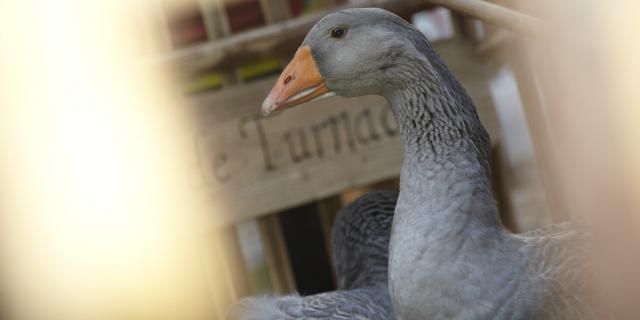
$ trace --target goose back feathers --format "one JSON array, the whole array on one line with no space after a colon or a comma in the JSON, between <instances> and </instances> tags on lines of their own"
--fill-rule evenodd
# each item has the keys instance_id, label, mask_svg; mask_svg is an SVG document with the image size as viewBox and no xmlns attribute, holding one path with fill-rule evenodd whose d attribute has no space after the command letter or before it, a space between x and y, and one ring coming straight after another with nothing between
<instances>
[{"instance_id":1,"label":"goose back feathers","mask_svg":"<svg viewBox=\"0 0 640 320\"><path fill-rule=\"evenodd\" d=\"M268 296L245 298L231 308L226 319L233 320L315 319L369 319L373 320L394 319L391 303L388 292L387 281L388 247L394 209L397 198L397 192L388 192L378 191L365 194L344 208L338 213L332 229L332 241L334 264L338 281L339 290L308 296L301 296L296 294L279 297Z\"/></svg>"}]
</instances>

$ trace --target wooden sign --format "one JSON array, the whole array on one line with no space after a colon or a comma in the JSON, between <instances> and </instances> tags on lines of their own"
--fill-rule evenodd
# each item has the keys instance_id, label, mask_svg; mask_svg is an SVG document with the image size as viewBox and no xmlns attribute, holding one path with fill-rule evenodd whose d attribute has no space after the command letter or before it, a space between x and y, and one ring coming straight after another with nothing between
<instances>
[{"instance_id":1,"label":"wooden sign","mask_svg":"<svg viewBox=\"0 0 640 320\"><path fill-rule=\"evenodd\" d=\"M336 194L348 187L362 185L397 176L402 162L402 151L394 118L384 99L376 96L325 99L292 109L272 117L262 118L259 113L261 104L275 81L275 77L195 97L192 102L197 130L194 137L194 145L200 162L193 168L196 178L195 185L208 195L225 224L233 223ZM497 133L496 119L489 94L485 66L473 53L472 48L463 41L453 40L436 44L437 49L473 98L485 125L493 137Z\"/></svg>"}]
</instances>

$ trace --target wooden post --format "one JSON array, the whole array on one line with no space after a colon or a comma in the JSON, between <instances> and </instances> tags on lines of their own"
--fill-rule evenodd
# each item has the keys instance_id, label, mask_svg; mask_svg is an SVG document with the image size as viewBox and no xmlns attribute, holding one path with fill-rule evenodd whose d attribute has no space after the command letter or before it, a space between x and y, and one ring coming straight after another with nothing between
<instances>
[{"instance_id":1,"label":"wooden post","mask_svg":"<svg viewBox=\"0 0 640 320\"><path fill-rule=\"evenodd\" d=\"M216 315L218 319L224 319L227 308L235 301L239 298L238 292L234 284L234 278L233 273L234 267L229 264L225 253L227 249L216 232L205 235L202 240L202 254L203 260L207 273L207 278Z\"/></svg>"},{"instance_id":2,"label":"wooden post","mask_svg":"<svg viewBox=\"0 0 640 320\"><path fill-rule=\"evenodd\" d=\"M331 270L334 282L334 285L337 285L337 280L333 262L333 254L332 231L333 223L338 212L343 206L339 196L332 196L317 202L318 212L321 221L327 252L328 259L331 266Z\"/></svg>"},{"instance_id":3,"label":"wooden post","mask_svg":"<svg viewBox=\"0 0 640 320\"><path fill-rule=\"evenodd\" d=\"M497 200L501 220L503 225L512 232L516 233L521 231L519 227L512 201L509 193L507 189L509 185L509 175L508 164L505 164L505 153L502 149L502 144L499 142L494 145L492 149L491 167L492 171L492 187L495 199Z\"/></svg>"},{"instance_id":4,"label":"wooden post","mask_svg":"<svg viewBox=\"0 0 640 320\"><path fill-rule=\"evenodd\" d=\"M231 280L233 284L234 296L237 299L245 296L251 293L251 288L249 283L240 243L237 234L236 226L230 226L225 228L224 228L218 232L218 238L224 247L223 256L221 258L225 260L228 267Z\"/></svg>"},{"instance_id":5,"label":"wooden post","mask_svg":"<svg viewBox=\"0 0 640 320\"><path fill-rule=\"evenodd\" d=\"M227 17L225 13L223 0L198 0L198 2L205 25L209 39L212 40L227 36L231 34Z\"/></svg>"},{"instance_id":6,"label":"wooden post","mask_svg":"<svg viewBox=\"0 0 640 320\"><path fill-rule=\"evenodd\" d=\"M535 151L535 156L537 164L540 170L542 181L551 212L552 219L556 222L566 220L567 207L563 200L561 184L558 180L560 177L555 170L556 166L553 156L557 151L554 145L552 131L546 111L548 107L544 94L543 88L540 87L539 80L535 70L532 68L526 42L521 41L517 50L517 54L512 58L512 67L516 77Z\"/></svg>"},{"instance_id":7,"label":"wooden post","mask_svg":"<svg viewBox=\"0 0 640 320\"><path fill-rule=\"evenodd\" d=\"M150 66L168 64L176 64L178 68L186 73L196 73L202 70L222 69L227 68L231 65L237 66L248 62L254 62L256 58L272 57L290 54L304 37L310 27L330 12L340 9L358 7L381 7L403 16L429 6L424 0L363 0L356 3L352 3L335 8L295 18L285 22L277 23L260 28L246 31L215 41L201 44L191 47L182 49L163 55L152 57L144 62Z\"/></svg>"},{"instance_id":8,"label":"wooden post","mask_svg":"<svg viewBox=\"0 0 640 320\"><path fill-rule=\"evenodd\" d=\"M271 214L262 217L258 219L259 230L263 241L269 274L272 282L273 287L276 293L283 294L294 292L296 288L295 282L289 259L288 253L282 232L282 228L277 215Z\"/></svg>"},{"instance_id":9,"label":"wooden post","mask_svg":"<svg viewBox=\"0 0 640 320\"><path fill-rule=\"evenodd\" d=\"M231 35L231 30L224 6L224 0L198 0L198 4L200 8L205 24L209 40L216 40L227 37ZM232 86L240 83L239 78L235 69L227 70L222 73L222 80L223 86Z\"/></svg>"}]
</instances>

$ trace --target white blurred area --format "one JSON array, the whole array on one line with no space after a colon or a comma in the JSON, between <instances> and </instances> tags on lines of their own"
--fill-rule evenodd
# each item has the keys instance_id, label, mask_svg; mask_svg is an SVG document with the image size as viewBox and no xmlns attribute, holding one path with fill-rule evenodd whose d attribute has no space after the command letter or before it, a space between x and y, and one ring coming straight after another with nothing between
<instances>
[{"instance_id":1,"label":"white blurred area","mask_svg":"<svg viewBox=\"0 0 640 320\"><path fill-rule=\"evenodd\" d=\"M452 21L451 13L448 9L440 7L427 11L419 12L413 15L411 21L419 31L420 30L432 43L440 40L452 38L455 34L455 32Z\"/></svg>"},{"instance_id":2,"label":"white blurred area","mask_svg":"<svg viewBox=\"0 0 640 320\"><path fill-rule=\"evenodd\" d=\"M190 153L185 151L186 118L164 74L152 74L138 64L139 40L130 27L135 22L129 1L3 1L0 11L1 46L0 177L0 277L3 319L200 319L211 315L210 291L207 287L193 230L205 208L199 196L190 193L187 171Z\"/></svg>"},{"instance_id":3,"label":"white blurred area","mask_svg":"<svg viewBox=\"0 0 640 320\"><path fill-rule=\"evenodd\" d=\"M548 134L545 150L535 150L547 160L547 188L551 187L572 220L587 222L591 226L594 242L592 247L595 260L594 277L585 281L601 290L598 296L601 306L613 312L615 319L638 319L637 298L640 294L640 283L637 271L640 267L640 146L640 130L636 123L640 116L640 71L640 44L635 39L640 28L640 3L633 0L599 1L549 1L519 2L518 9L542 17L552 30L545 37L519 43L535 73L539 91L546 97L545 106L540 106L546 115L545 130Z\"/></svg>"}]
</instances>

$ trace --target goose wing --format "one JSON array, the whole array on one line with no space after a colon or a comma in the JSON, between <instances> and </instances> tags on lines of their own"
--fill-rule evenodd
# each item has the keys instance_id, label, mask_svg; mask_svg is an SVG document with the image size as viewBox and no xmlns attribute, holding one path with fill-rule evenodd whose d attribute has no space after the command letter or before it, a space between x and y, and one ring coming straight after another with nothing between
<instances>
[{"instance_id":1,"label":"goose wing","mask_svg":"<svg viewBox=\"0 0 640 320\"><path fill-rule=\"evenodd\" d=\"M231 308L227 315L227 320L265 320L298 319L321 320L333 319L337 320L358 319L363 320L367 319L372 320L393 319L393 314L386 286L378 286L345 291L335 291L304 297L297 295L292 295L277 297L269 296L245 298Z\"/></svg>"},{"instance_id":2,"label":"goose wing","mask_svg":"<svg viewBox=\"0 0 640 320\"><path fill-rule=\"evenodd\" d=\"M393 216L398 196L398 191L373 191L365 194L340 210L335 219L332 230L333 262L337 277L339 289L350 289L374 285L378 283L387 283L388 253Z\"/></svg>"}]
</instances>

